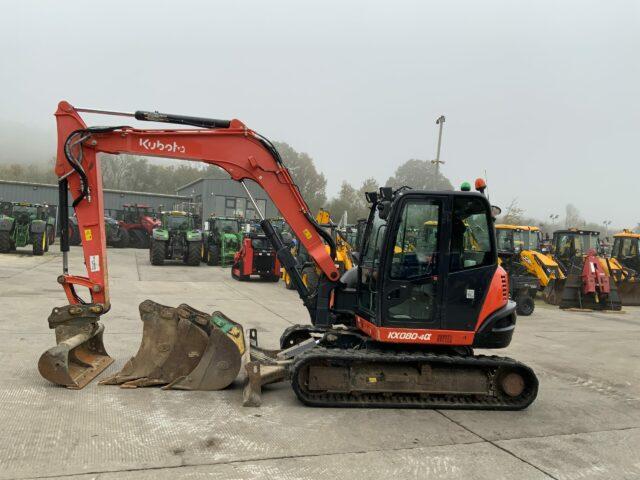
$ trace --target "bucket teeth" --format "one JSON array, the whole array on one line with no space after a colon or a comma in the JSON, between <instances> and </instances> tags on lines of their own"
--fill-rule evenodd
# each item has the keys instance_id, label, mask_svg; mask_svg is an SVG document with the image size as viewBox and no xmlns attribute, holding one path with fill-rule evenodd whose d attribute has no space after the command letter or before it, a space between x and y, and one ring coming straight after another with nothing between
<instances>
[{"instance_id":1,"label":"bucket teeth","mask_svg":"<svg viewBox=\"0 0 640 480\"><path fill-rule=\"evenodd\" d=\"M117 373L99 383L106 385L120 385L124 388L132 388L165 385L169 388L192 390L216 390L225 388L233 382L240 369L241 351L232 338L212 321L212 317L185 304L175 308L161 305L147 299L140 306L140 312L143 325L143 335L138 353Z\"/></svg>"}]
</instances>

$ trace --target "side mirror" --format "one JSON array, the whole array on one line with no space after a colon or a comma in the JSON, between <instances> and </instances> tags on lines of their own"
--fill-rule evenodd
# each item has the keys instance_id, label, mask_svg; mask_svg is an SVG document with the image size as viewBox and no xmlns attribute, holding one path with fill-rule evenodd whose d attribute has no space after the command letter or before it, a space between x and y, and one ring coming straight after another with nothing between
<instances>
[{"instance_id":1,"label":"side mirror","mask_svg":"<svg viewBox=\"0 0 640 480\"><path fill-rule=\"evenodd\" d=\"M500 207L493 205L491 207L491 213L493 218L494 218L498 217L501 213L502 211Z\"/></svg>"}]
</instances>

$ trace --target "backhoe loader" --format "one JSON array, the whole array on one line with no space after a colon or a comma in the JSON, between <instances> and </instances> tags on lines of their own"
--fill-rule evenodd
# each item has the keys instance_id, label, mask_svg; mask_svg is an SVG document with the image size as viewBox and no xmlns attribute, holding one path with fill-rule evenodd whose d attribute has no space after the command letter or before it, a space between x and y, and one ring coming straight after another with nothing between
<instances>
[{"instance_id":1,"label":"backhoe loader","mask_svg":"<svg viewBox=\"0 0 640 480\"><path fill-rule=\"evenodd\" d=\"M614 241L610 258L604 258L605 269L615 281L621 301L623 306L636 306L640 305L640 252L639 248L640 234L626 229L614 235Z\"/></svg>"},{"instance_id":2,"label":"backhoe loader","mask_svg":"<svg viewBox=\"0 0 640 480\"><path fill-rule=\"evenodd\" d=\"M566 279L551 280L545 289L544 294L545 301L563 308L580 308L596 310L621 310L622 305L615 283L610 276L610 272L607 266L607 260L602 257L598 256L599 240L599 232L572 228L564 230L558 230L553 233L552 247L552 255L554 260L559 266Z\"/></svg>"},{"instance_id":3,"label":"backhoe loader","mask_svg":"<svg viewBox=\"0 0 640 480\"><path fill-rule=\"evenodd\" d=\"M540 229L534 226L500 224L496 224L496 232L499 251L507 252L516 255L518 261L527 272L537 278L539 282L539 288L542 290L548 285L551 280L564 279L564 275L561 269L557 263L551 256L548 250L543 247Z\"/></svg>"},{"instance_id":4,"label":"backhoe loader","mask_svg":"<svg viewBox=\"0 0 640 480\"><path fill-rule=\"evenodd\" d=\"M54 308L48 323L56 332L58 344L43 355L39 364L41 375L55 383L79 389L106 368L112 360L104 351L101 317L110 310L99 152L166 157L218 165L243 186L251 203L256 203L244 182L251 179L266 191L321 272L317 287L312 293L304 284L287 246L268 220L261 218L261 227L289 272L308 314L308 321L288 328L281 337L281 351L272 355L251 349L251 361L246 367L250 387L273 381L272 371L282 369L300 401L309 406L520 410L533 403L539 382L531 368L511 358L473 354L475 348L496 349L509 346L516 324L515 302L509 300L507 274L498 264L492 209L486 197L478 192L398 190L387 187L365 194L370 207L359 266L339 275L334 239L316 222L273 143L238 120L222 120L140 111L130 114L109 111L141 120L185 125L196 128L157 130L126 127L87 127L79 113L106 113L101 111L76 108L62 101L56 113L59 143L56 167L62 204L70 191L81 232L93 240L82 242L87 277L69 274L66 237L62 237L63 271L59 279L70 304ZM144 333L139 351L121 372L111 377L114 383L174 385L176 381L187 382L181 388L221 389L235 373L240 352L242 328L219 313L203 314L185 305L173 309L147 301L140 304ZM436 243L417 241L413 250L403 248L408 233L421 230L427 221L437 222ZM473 230L478 244L472 247L464 241L468 227ZM190 382L195 372L212 382ZM80 298L79 287L87 290L88 297ZM63 234L68 220L62 215ZM219 340L228 347L217 349Z\"/></svg>"},{"instance_id":5,"label":"backhoe loader","mask_svg":"<svg viewBox=\"0 0 640 480\"><path fill-rule=\"evenodd\" d=\"M316 215L316 222L329 233L334 241L336 249L336 258L339 271L341 275L355 266L352 247L346 239L344 234L331 219L330 212L320 209ZM304 282L308 289L313 290L317 287L321 272L300 244L296 243L291 250L297 264L296 268L300 271ZM294 289L295 287L291 281L290 276L284 268L282 276L286 289ZM328 244L325 248L329 249Z\"/></svg>"}]
</instances>

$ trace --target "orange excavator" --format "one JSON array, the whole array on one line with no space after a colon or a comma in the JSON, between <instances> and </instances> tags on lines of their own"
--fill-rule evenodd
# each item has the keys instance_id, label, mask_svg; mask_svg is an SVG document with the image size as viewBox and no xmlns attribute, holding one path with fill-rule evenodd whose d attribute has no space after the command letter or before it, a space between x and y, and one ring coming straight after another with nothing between
<instances>
[{"instance_id":1,"label":"orange excavator","mask_svg":"<svg viewBox=\"0 0 640 480\"><path fill-rule=\"evenodd\" d=\"M261 227L273 245L283 266L291 272L292 280L308 312L310 322L287 328L281 338L282 356L289 359L287 377L298 398L306 405L344 407L448 408L514 410L526 408L537 396L538 380L530 367L509 358L474 354L474 348L497 349L510 345L516 322L515 303L509 300L508 276L499 265L491 207L485 196L475 192L414 191L407 187L382 189L365 194L371 207L363 239L359 266L339 275L334 241L315 221L274 145L238 120L222 120L139 111L131 114L77 108L61 101L56 114L58 129L58 152L55 170L59 180L62 213L69 193L78 219L87 276L69 274L66 239L62 238L63 272L59 279L69 303L54 309L49 319L59 344L43 354L39 365L41 374L52 382L80 389L112 362L102 343L103 326L99 321L110 309L99 153L157 156L215 164L243 185L249 179L262 186L322 273L313 293L306 289L287 246L268 220L261 220ZM176 310L146 301L140 307L144 322L143 342L138 353L112 382L133 382L134 386L175 383L164 367L141 376L140 358L150 351L173 360L172 366L183 373L188 370L179 360L181 353L170 344L152 345L162 334L161 319L176 318L180 328L197 324L213 338L218 331L237 332L239 326L216 311L210 325L198 312L183 304ZM88 127L80 116L82 112L123 115L141 120L197 127L186 129L138 129L127 126ZM189 375L178 381L177 388L195 388ZM473 229L476 243L465 242L467 229ZM427 236L423 235L425 222L434 223ZM229 366L212 358L220 372ZM77 288L88 289L88 297L82 299Z\"/></svg>"}]
</instances>

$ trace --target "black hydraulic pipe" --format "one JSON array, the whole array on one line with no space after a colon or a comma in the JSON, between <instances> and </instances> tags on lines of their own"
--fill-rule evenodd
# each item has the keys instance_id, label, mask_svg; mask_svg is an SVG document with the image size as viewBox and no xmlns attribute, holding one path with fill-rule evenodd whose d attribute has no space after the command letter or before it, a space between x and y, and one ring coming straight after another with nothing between
<instances>
[{"instance_id":1,"label":"black hydraulic pipe","mask_svg":"<svg viewBox=\"0 0 640 480\"><path fill-rule=\"evenodd\" d=\"M68 181L66 178L59 181L59 206L58 208L60 224L60 252L69 252L69 218L68 195Z\"/></svg>"},{"instance_id":2,"label":"black hydraulic pipe","mask_svg":"<svg viewBox=\"0 0 640 480\"><path fill-rule=\"evenodd\" d=\"M211 129L222 128L229 128L230 124L230 120L225 120L179 115L145 111L136 111L134 116L137 120L146 121L187 125Z\"/></svg>"},{"instance_id":3,"label":"black hydraulic pipe","mask_svg":"<svg viewBox=\"0 0 640 480\"><path fill-rule=\"evenodd\" d=\"M260 222L261 228L273 246L280 261L281 265L285 268L299 295L305 305L314 317L314 307L310 304L309 299L310 295L309 291L304 283L301 275L297 268L297 263L290 250L290 247L285 245L277 231L273 227L269 220L265 219Z\"/></svg>"}]
</instances>

